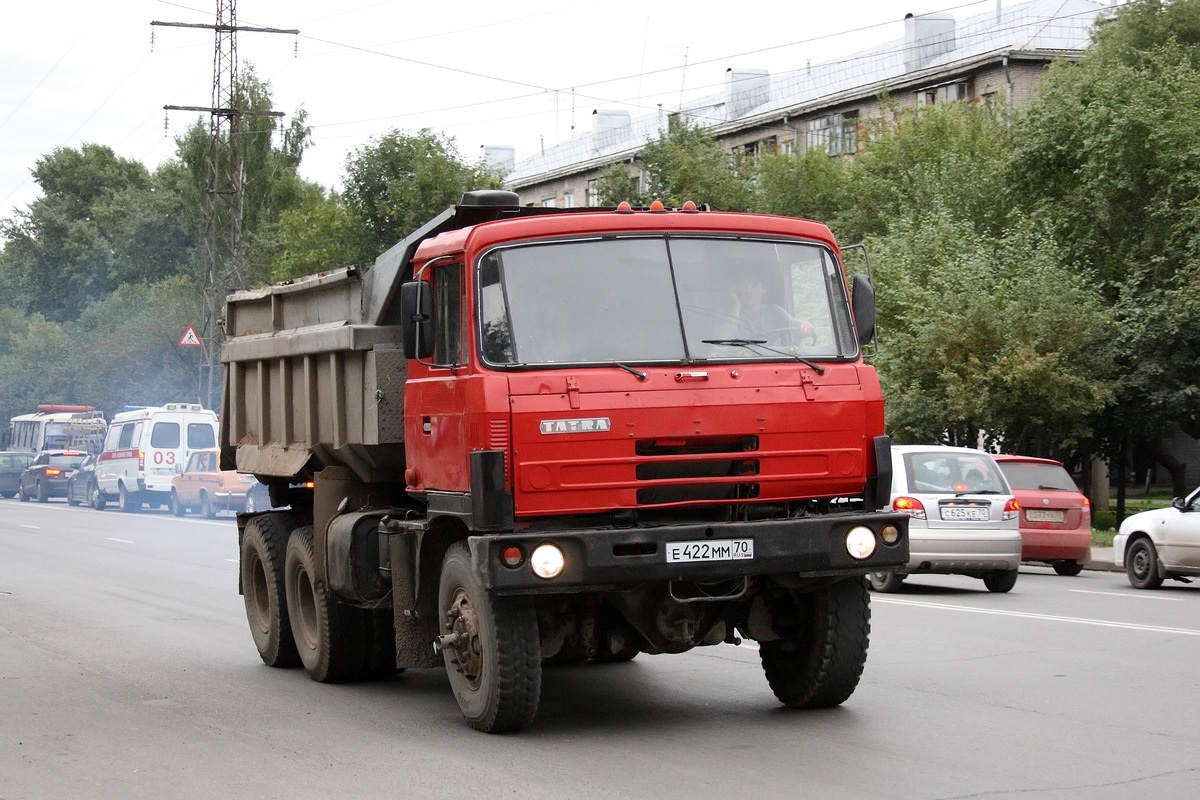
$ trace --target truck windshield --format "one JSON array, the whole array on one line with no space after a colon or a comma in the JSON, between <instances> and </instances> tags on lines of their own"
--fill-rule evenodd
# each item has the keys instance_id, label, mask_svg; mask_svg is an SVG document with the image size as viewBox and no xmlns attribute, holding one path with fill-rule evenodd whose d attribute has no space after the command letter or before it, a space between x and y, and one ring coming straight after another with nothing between
<instances>
[{"instance_id":1,"label":"truck windshield","mask_svg":"<svg viewBox=\"0 0 1200 800\"><path fill-rule=\"evenodd\" d=\"M570 240L496 248L479 261L482 356L490 364L632 363L725 360L847 359L856 357L858 350L841 273L829 248L808 242L657 235L597 240Z\"/></svg>"}]
</instances>

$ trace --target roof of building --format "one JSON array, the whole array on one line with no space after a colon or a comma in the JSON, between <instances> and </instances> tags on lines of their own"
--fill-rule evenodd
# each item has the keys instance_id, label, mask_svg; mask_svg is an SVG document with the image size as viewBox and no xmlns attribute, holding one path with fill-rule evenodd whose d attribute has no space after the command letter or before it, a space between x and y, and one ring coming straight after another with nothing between
<instances>
[{"instance_id":1,"label":"roof of building","mask_svg":"<svg viewBox=\"0 0 1200 800\"><path fill-rule=\"evenodd\" d=\"M1047 57L1078 55L1090 45L1092 25L1110 6L1095 0L1034 0L1023 4L981 14L956 22L950 14L928 14L904 19L906 36L841 58L772 76L760 70L727 70L726 90L694 100L673 112L720 134L748 127L789 112L799 112L875 94L900 81L947 74L962 66L1007 53ZM634 154L666 128L665 111L627 118L624 112L611 116L597 110L592 131L581 134L516 163L504 182L509 187L524 186L609 163Z\"/></svg>"}]
</instances>

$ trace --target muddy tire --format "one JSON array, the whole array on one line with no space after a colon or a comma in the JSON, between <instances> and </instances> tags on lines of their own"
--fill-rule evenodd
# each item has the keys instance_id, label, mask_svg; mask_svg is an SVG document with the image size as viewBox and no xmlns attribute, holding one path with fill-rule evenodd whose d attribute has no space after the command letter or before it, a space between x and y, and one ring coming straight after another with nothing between
<instances>
[{"instance_id":1,"label":"muddy tire","mask_svg":"<svg viewBox=\"0 0 1200 800\"><path fill-rule=\"evenodd\" d=\"M317 579L312 526L305 526L292 531L286 550L284 578L291 631L301 662L312 679L324 683L350 682L385 677L395 672L395 651L389 611L385 625L382 611L362 609L345 604L332 595L325 583Z\"/></svg>"},{"instance_id":2,"label":"muddy tire","mask_svg":"<svg viewBox=\"0 0 1200 800\"><path fill-rule=\"evenodd\" d=\"M240 554L240 574L246 612L253 639L263 662L272 667L292 667L301 664L294 640L288 614L284 577L285 554L294 520L290 514L260 514L248 522L243 533Z\"/></svg>"},{"instance_id":3,"label":"muddy tire","mask_svg":"<svg viewBox=\"0 0 1200 800\"><path fill-rule=\"evenodd\" d=\"M839 705L851 696L857 686L866 661L870 627L870 606L866 581L858 577L842 580L814 592L802 594L792 593L790 601L784 601L782 611L793 610L799 622L796 630L786 631L785 639L760 644L760 655L763 669L772 690L782 704L796 708L821 708Z\"/></svg>"},{"instance_id":4,"label":"muddy tire","mask_svg":"<svg viewBox=\"0 0 1200 800\"><path fill-rule=\"evenodd\" d=\"M519 597L504 598L494 596L485 589L472 566L468 548L461 542L451 547L444 557L438 593L439 643L452 689L465 721L471 728L488 733L501 733L519 729L531 722L536 714L540 695L541 677L540 645L535 612L530 599Z\"/></svg>"}]
</instances>

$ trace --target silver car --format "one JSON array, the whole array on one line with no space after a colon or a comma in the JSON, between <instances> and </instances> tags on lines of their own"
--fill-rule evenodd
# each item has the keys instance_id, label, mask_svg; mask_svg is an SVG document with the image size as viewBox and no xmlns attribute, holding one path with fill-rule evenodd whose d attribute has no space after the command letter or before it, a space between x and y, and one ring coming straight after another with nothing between
<instances>
[{"instance_id":1,"label":"silver car","mask_svg":"<svg viewBox=\"0 0 1200 800\"><path fill-rule=\"evenodd\" d=\"M910 515L910 559L907 567L895 572L879 572L868 576L871 587L880 592L898 591L907 574L961 574L982 579L991 592L1008 592L1016 583L1023 544L1019 529L1019 506L998 466L988 453L970 448L928 445L898 445L892 447L892 509Z\"/></svg>"},{"instance_id":2,"label":"silver car","mask_svg":"<svg viewBox=\"0 0 1200 800\"><path fill-rule=\"evenodd\" d=\"M1122 522L1113 542L1114 561L1117 568L1124 567L1131 585L1138 589L1154 589L1160 587L1165 578L1187 582L1189 577L1200 576L1200 488L1184 498L1175 498L1170 507L1150 510L1131 515Z\"/></svg>"}]
</instances>

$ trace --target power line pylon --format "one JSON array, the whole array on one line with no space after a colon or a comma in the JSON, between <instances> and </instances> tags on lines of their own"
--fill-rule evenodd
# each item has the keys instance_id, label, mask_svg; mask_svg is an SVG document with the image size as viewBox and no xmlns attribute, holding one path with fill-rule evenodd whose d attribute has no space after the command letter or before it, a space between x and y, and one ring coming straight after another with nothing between
<instances>
[{"instance_id":1,"label":"power line pylon","mask_svg":"<svg viewBox=\"0 0 1200 800\"><path fill-rule=\"evenodd\" d=\"M241 267L242 228L244 195L244 169L239 140L239 119L245 115L283 117L283 112L237 108L238 83L237 33L241 31L298 34L298 30L238 26L236 20L236 0L217 0L217 13L214 25L152 21L151 26L206 28L215 32L212 105L207 107L165 105L163 109L206 112L210 114L210 133L205 200L205 234L204 245L207 269L205 283L205 317L202 323L203 361L198 392L207 408L219 407L214 391L222 337L219 321L228 292L245 287Z\"/></svg>"}]
</instances>

